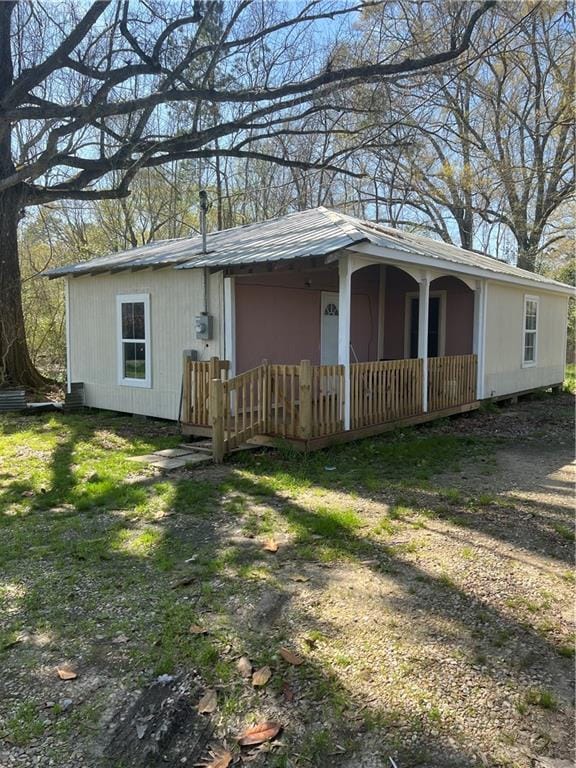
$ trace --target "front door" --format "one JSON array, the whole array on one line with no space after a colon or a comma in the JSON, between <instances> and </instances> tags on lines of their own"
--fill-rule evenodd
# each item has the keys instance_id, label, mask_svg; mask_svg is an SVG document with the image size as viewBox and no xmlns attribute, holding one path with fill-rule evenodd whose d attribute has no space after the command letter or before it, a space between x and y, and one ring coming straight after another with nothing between
<instances>
[{"instance_id":1,"label":"front door","mask_svg":"<svg viewBox=\"0 0 576 768\"><path fill-rule=\"evenodd\" d=\"M338 363L338 332L339 298L338 293L322 292L321 299L321 365L334 365Z\"/></svg>"},{"instance_id":2,"label":"front door","mask_svg":"<svg viewBox=\"0 0 576 768\"><path fill-rule=\"evenodd\" d=\"M428 357L435 357L439 356L440 346L440 296L431 296L429 300L428 346ZM417 297L410 300L410 358L418 358L418 336L419 314L419 300Z\"/></svg>"}]
</instances>

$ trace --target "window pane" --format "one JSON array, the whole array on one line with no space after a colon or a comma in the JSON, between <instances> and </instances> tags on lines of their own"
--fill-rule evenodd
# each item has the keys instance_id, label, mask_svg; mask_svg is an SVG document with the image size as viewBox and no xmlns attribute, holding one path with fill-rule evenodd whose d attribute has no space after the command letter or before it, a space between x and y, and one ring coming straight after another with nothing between
<instances>
[{"instance_id":1,"label":"window pane","mask_svg":"<svg viewBox=\"0 0 576 768\"><path fill-rule=\"evenodd\" d=\"M144 302L126 302L122 304L122 339L145 339Z\"/></svg>"},{"instance_id":2,"label":"window pane","mask_svg":"<svg viewBox=\"0 0 576 768\"><path fill-rule=\"evenodd\" d=\"M525 333L524 356L524 362L535 362L535 334L531 333Z\"/></svg>"},{"instance_id":3,"label":"window pane","mask_svg":"<svg viewBox=\"0 0 576 768\"><path fill-rule=\"evenodd\" d=\"M146 352L145 345L141 343L129 342L123 343L123 374L124 378L133 379L146 379Z\"/></svg>"},{"instance_id":4,"label":"window pane","mask_svg":"<svg viewBox=\"0 0 576 768\"><path fill-rule=\"evenodd\" d=\"M130 338L134 338L133 331L133 303L122 303L121 307L122 315L122 338L128 339Z\"/></svg>"},{"instance_id":5,"label":"window pane","mask_svg":"<svg viewBox=\"0 0 576 768\"><path fill-rule=\"evenodd\" d=\"M536 330L537 312L537 304L532 301L527 301L526 306L526 330Z\"/></svg>"},{"instance_id":6,"label":"window pane","mask_svg":"<svg viewBox=\"0 0 576 768\"><path fill-rule=\"evenodd\" d=\"M133 314L134 336L130 338L145 339L145 327L144 306L144 302L138 302L133 304Z\"/></svg>"}]
</instances>

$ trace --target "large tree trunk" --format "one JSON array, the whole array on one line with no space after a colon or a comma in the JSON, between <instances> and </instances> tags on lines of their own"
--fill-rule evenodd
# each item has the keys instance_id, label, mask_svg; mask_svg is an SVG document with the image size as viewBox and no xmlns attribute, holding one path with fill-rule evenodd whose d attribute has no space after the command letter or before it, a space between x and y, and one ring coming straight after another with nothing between
<instances>
[{"instance_id":1,"label":"large tree trunk","mask_svg":"<svg viewBox=\"0 0 576 768\"><path fill-rule=\"evenodd\" d=\"M17 231L22 203L20 190L15 186L0 194L0 385L21 385L37 389L47 382L37 371L30 358L27 346L21 296L21 285Z\"/></svg>"},{"instance_id":2,"label":"large tree trunk","mask_svg":"<svg viewBox=\"0 0 576 768\"><path fill-rule=\"evenodd\" d=\"M37 371L30 358L27 346L22 305L17 229L24 201L22 187L13 186L0 193L0 385L21 385L34 388L41 386L47 382ZM13 80L10 32L11 15L15 5L13 2L0 3L0 98L6 94ZM10 177L15 171L12 155L12 144L11 125L7 120L0 123L0 179Z\"/></svg>"}]
</instances>

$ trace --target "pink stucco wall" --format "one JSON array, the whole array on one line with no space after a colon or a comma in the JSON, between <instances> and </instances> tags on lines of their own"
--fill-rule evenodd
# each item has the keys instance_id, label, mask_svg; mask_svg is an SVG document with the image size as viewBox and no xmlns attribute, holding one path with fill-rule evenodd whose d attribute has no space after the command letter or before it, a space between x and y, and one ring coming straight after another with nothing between
<instances>
[{"instance_id":1,"label":"pink stucco wall","mask_svg":"<svg viewBox=\"0 0 576 768\"><path fill-rule=\"evenodd\" d=\"M404 358L405 293L418 291L418 285L414 279L402 270L388 266L386 270L385 285L386 283L385 300L384 325L385 332L384 336L383 355L384 359L399 359Z\"/></svg>"},{"instance_id":2,"label":"pink stucco wall","mask_svg":"<svg viewBox=\"0 0 576 768\"><path fill-rule=\"evenodd\" d=\"M255 274L236 277L236 354L238 372L259 364L264 357L271 362L292 364L305 358L318 365L320 361L320 349L321 295L323 291L338 292L338 271L336 265L325 269L295 270ZM353 274L351 342L358 359L362 361L374 359L377 353L378 291L378 267L371 267Z\"/></svg>"},{"instance_id":3,"label":"pink stucco wall","mask_svg":"<svg viewBox=\"0 0 576 768\"><path fill-rule=\"evenodd\" d=\"M338 292L338 276L337 265L324 268L281 270L236 277L236 355L238 372L254 367L264 358L276 363L296 363L305 358L316 364L320 363L321 315L321 291ZM358 361L377 360L378 328L379 266L370 266L354 273L352 281L352 305L351 342ZM473 294L463 283L453 278L442 278L432 283L431 290L447 290L446 325L446 354L464 354L472 352ZM384 359L404 358L404 329L405 293L417 291L417 284L409 275L393 267L387 267L386 276Z\"/></svg>"},{"instance_id":4,"label":"pink stucco wall","mask_svg":"<svg viewBox=\"0 0 576 768\"><path fill-rule=\"evenodd\" d=\"M445 355L471 354L473 350L474 294L466 285L456 278L450 277L443 277L431 282L430 291L443 290L447 291L446 302L446 340Z\"/></svg>"}]
</instances>

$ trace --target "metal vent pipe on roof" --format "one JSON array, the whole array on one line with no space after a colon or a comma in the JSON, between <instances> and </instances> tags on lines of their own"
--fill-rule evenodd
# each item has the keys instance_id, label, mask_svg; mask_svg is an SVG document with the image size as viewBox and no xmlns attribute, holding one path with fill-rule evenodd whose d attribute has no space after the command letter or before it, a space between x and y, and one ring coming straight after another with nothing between
<instances>
[{"instance_id":1,"label":"metal vent pipe on roof","mask_svg":"<svg viewBox=\"0 0 576 768\"><path fill-rule=\"evenodd\" d=\"M210 207L207 196L207 192L204 190L200 190L199 194L200 202L200 227L202 238L202 253L207 254L207 226L206 215Z\"/></svg>"}]
</instances>

